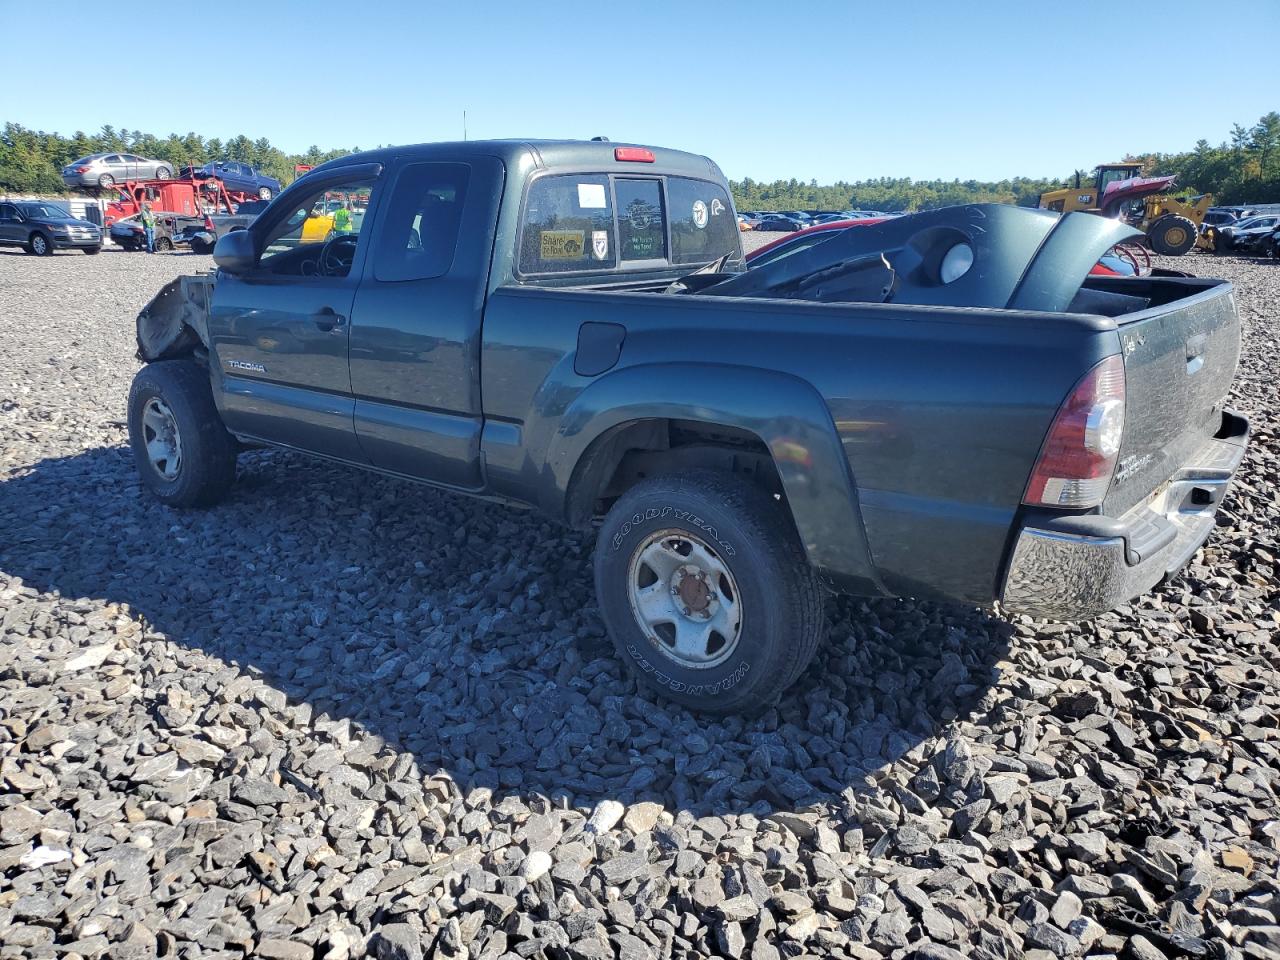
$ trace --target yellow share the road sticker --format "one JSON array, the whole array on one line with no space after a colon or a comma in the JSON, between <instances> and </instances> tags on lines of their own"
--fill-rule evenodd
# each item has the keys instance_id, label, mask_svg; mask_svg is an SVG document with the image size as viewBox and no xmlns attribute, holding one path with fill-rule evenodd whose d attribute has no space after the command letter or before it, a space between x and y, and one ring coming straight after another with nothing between
<instances>
[{"instance_id":1,"label":"yellow share the road sticker","mask_svg":"<svg viewBox=\"0 0 1280 960\"><path fill-rule=\"evenodd\" d=\"M544 260L565 259L577 259L584 255L584 244L585 232L580 230L551 230L540 232L540 258Z\"/></svg>"}]
</instances>

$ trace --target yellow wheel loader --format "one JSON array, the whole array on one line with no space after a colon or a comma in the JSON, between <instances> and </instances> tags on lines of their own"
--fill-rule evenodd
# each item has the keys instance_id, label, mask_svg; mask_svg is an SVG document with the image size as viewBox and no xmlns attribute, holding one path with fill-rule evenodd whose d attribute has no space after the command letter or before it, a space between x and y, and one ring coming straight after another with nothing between
<instances>
[{"instance_id":1,"label":"yellow wheel loader","mask_svg":"<svg viewBox=\"0 0 1280 960\"><path fill-rule=\"evenodd\" d=\"M1140 165L1135 163L1100 164L1094 171L1092 183L1086 183L1078 172L1073 186L1044 193L1039 198L1038 207L1061 212L1083 211L1125 220L1144 232L1151 247L1156 253L1175 256L1184 254L1196 246L1212 249L1213 237L1209 234L1201 235L1200 227L1212 202L1211 195L1178 198L1166 193L1176 180L1174 176L1142 178Z\"/></svg>"}]
</instances>

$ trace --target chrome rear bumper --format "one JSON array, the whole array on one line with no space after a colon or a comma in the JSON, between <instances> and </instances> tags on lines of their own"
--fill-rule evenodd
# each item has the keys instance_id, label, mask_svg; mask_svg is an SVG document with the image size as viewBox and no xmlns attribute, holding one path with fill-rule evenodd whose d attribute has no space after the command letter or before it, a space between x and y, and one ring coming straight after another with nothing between
<instances>
[{"instance_id":1,"label":"chrome rear bumper","mask_svg":"<svg viewBox=\"0 0 1280 960\"><path fill-rule=\"evenodd\" d=\"M1021 529L1014 547L1002 594L1002 605L1011 612L1061 620L1089 619L1127 602L1181 571L1209 535L1214 525L1216 511L1244 454L1249 430L1247 419L1230 410L1224 411L1222 429L1191 460L1147 500L1117 519L1094 515L1064 517Z\"/></svg>"}]
</instances>

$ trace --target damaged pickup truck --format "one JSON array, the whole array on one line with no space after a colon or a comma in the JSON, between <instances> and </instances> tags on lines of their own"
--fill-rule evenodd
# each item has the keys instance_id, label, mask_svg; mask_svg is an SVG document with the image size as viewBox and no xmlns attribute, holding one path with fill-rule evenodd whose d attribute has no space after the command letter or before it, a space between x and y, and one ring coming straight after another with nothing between
<instances>
[{"instance_id":1,"label":"damaged pickup truck","mask_svg":"<svg viewBox=\"0 0 1280 960\"><path fill-rule=\"evenodd\" d=\"M1228 283L1182 276L1090 277L1099 256L1137 231L1105 218L992 205L960 206L864 226L747 271L726 180L707 158L661 149L601 142L508 142L397 146L321 165L281 193L250 227L217 240L215 276L185 277L166 288L138 317L139 370L129 398L129 435L144 486L168 506L211 505L234 484L237 450L258 444L289 448L438 487L533 508L573 528L599 527L594 563L598 606L619 654L643 684L693 709L729 713L765 704L800 677L824 632L823 591L938 598L1061 619L1087 618L1126 602L1179 571L1205 539L1247 442L1247 421L1224 406L1240 349L1240 324Z\"/></svg>"}]
</instances>

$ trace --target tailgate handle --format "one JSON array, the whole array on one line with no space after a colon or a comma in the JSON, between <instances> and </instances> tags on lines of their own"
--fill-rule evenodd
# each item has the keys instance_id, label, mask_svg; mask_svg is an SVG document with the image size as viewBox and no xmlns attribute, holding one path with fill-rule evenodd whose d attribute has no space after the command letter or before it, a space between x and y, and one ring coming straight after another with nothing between
<instances>
[{"instance_id":1,"label":"tailgate handle","mask_svg":"<svg viewBox=\"0 0 1280 960\"><path fill-rule=\"evenodd\" d=\"M1199 371L1205 362L1203 356L1206 340L1206 334L1199 334L1188 339L1186 343L1187 374L1191 375Z\"/></svg>"}]
</instances>

